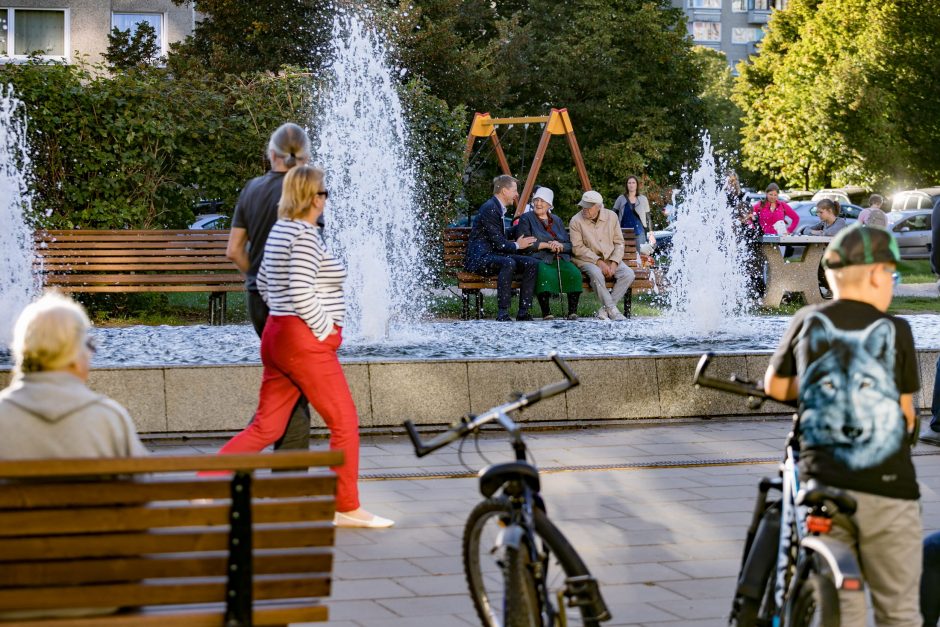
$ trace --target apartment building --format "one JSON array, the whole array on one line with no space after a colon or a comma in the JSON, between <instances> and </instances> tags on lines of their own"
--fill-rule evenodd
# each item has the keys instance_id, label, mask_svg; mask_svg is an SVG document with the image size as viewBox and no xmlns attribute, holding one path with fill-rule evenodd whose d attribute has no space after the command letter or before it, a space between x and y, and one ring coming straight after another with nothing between
<instances>
[{"instance_id":1,"label":"apartment building","mask_svg":"<svg viewBox=\"0 0 940 627\"><path fill-rule=\"evenodd\" d=\"M195 16L192 4L175 5L171 0L22 0L6 5L0 0L0 62L17 62L38 51L46 58L71 62L77 53L88 56L92 62L100 60L108 45L108 34L114 26L123 30L135 28L138 23L145 21L154 27L162 54L166 53L168 44L182 39L192 33Z\"/></svg>"},{"instance_id":2,"label":"apartment building","mask_svg":"<svg viewBox=\"0 0 940 627\"><path fill-rule=\"evenodd\" d=\"M673 0L673 6L683 9L686 13L689 32L692 36L695 44L711 47L724 52L731 67L735 68L738 63L756 53L758 43L764 36L763 28L767 23L773 9L785 10L788 0Z\"/></svg>"}]
</instances>

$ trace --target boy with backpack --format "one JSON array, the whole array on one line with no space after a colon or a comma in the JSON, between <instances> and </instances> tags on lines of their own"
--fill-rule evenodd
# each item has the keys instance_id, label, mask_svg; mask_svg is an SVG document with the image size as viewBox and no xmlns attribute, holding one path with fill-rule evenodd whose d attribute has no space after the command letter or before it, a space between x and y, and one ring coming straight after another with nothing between
<instances>
[{"instance_id":1,"label":"boy with backpack","mask_svg":"<svg viewBox=\"0 0 940 627\"><path fill-rule=\"evenodd\" d=\"M853 516L836 515L830 536L843 541L855 551L873 602L876 625L920 627L919 593L922 559L922 532L918 487L910 451L911 434L917 432L913 395L920 387L913 337L908 322L887 314L897 277L896 267L900 259L898 246L891 234L883 229L856 224L839 232L828 246L822 262L835 297L830 303L805 307L796 313L771 361L765 377L765 391L778 400L798 399L799 466L801 482L812 478L826 485L846 490L859 504ZM866 626L865 595L839 592L842 627Z\"/></svg>"}]
</instances>

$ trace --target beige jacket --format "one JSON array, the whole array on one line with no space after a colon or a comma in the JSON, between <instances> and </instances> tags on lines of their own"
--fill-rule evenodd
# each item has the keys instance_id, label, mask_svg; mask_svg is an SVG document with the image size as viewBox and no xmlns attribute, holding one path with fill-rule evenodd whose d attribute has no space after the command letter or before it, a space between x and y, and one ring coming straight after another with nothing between
<instances>
[{"instance_id":1,"label":"beige jacket","mask_svg":"<svg viewBox=\"0 0 940 627\"><path fill-rule=\"evenodd\" d=\"M582 210L574 216L569 225L569 232L572 245L572 261L580 268L594 264L600 259L618 263L623 261L624 251L624 242L621 228L616 214L608 209L601 209L596 221L586 220Z\"/></svg>"}]
</instances>

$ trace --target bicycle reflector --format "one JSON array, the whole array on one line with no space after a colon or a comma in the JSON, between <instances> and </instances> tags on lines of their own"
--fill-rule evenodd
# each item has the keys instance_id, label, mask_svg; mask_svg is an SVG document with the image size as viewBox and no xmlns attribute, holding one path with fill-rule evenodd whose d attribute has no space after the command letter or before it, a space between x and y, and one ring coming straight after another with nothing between
<instances>
[{"instance_id":1,"label":"bicycle reflector","mask_svg":"<svg viewBox=\"0 0 940 627\"><path fill-rule=\"evenodd\" d=\"M831 518L822 516L808 515L806 519L806 524L807 530L811 533L828 534L831 530L832 526L832 522Z\"/></svg>"},{"instance_id":2,"label":"bicycle reflector","mask_svg":"<svg viewBox=\"0 0 940 627\"><path fill-rule=\"evenodd\" d=\"M845 590L853 591L857 591L862 590L862 580L855 578L844 578L842 584L841 588Z\"/></svg>"}]
</instances>

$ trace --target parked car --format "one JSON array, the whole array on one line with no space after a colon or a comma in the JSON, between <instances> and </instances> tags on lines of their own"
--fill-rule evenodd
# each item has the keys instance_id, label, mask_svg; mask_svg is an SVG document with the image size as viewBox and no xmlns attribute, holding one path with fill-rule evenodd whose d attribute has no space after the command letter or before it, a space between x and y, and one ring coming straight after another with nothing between
<instances>
[{"instance_id":1,"label":"parked car","mask_svg":"<svg viewBox=\"0 0 940 627\"><path fill-rule=\"evenodd\" d=\"M813 194L811 199L814 203L826 198L837 201L841 204L846 205L851 204L848 194L843 189L822 189Z\"/></svg>"},{"instance_id":2,"label":"parked car","mask_svg":"<svg viewBox=\"0 0 940 627\"><path fill-rule=\"evenodd\" d=\"M819 222L816 210L817 201L800 201L790 205L800 217L800 222L796 232L798 234L802 234L805 230ZM841 210L840 215L844 218L849 226L856 221L863 207L852 204L840 204Z\"/></svg>"},{"instance_id":3,"label":"parked car","mask_svg":"<svg viewBox=\"0 0 940 627\"><path fill-rule=\"evenodd\" d=\"M932 187L930 188L922 188L898 192L890 197L890 212L898 212L922 209L932 209L940 199L940 187Z\"/></svg>"},{"instance_id":4,"label":"parked car","mask_svg":"<svg viewBox=\"0 0 940 627\"><path fill-rule=\"evenodd\" d=\"M671 252L672 239L675 233L675 222L669 224L662 230L653 231L656 243L653 255L667 255Z\"/></svg>"},{"instance_id":5,"label":"parked car","mask_svg":"<svg viewBox=\"0 0 940 627\"><path fill-rule=\"evenodd\" d=\"M893 211L888 214L888 227L892 232L898 243L902 259L926 259L930 258L932 239L932 209L918 209L909 211Z\"/></svg>"},{"instance_id":6,"label":"parked car","mask_svg":"<svg viewBox=\"0 0 940 627\"><path fill-rule=\"evenodd\" d=\"M226 229L230 228L231 222L231 217L221 214L214 213L212 214L206 214L198 215L195 221L190 225L190 229L204 229L208 230L219 229Z\"/></svg>"}]
</instances>

